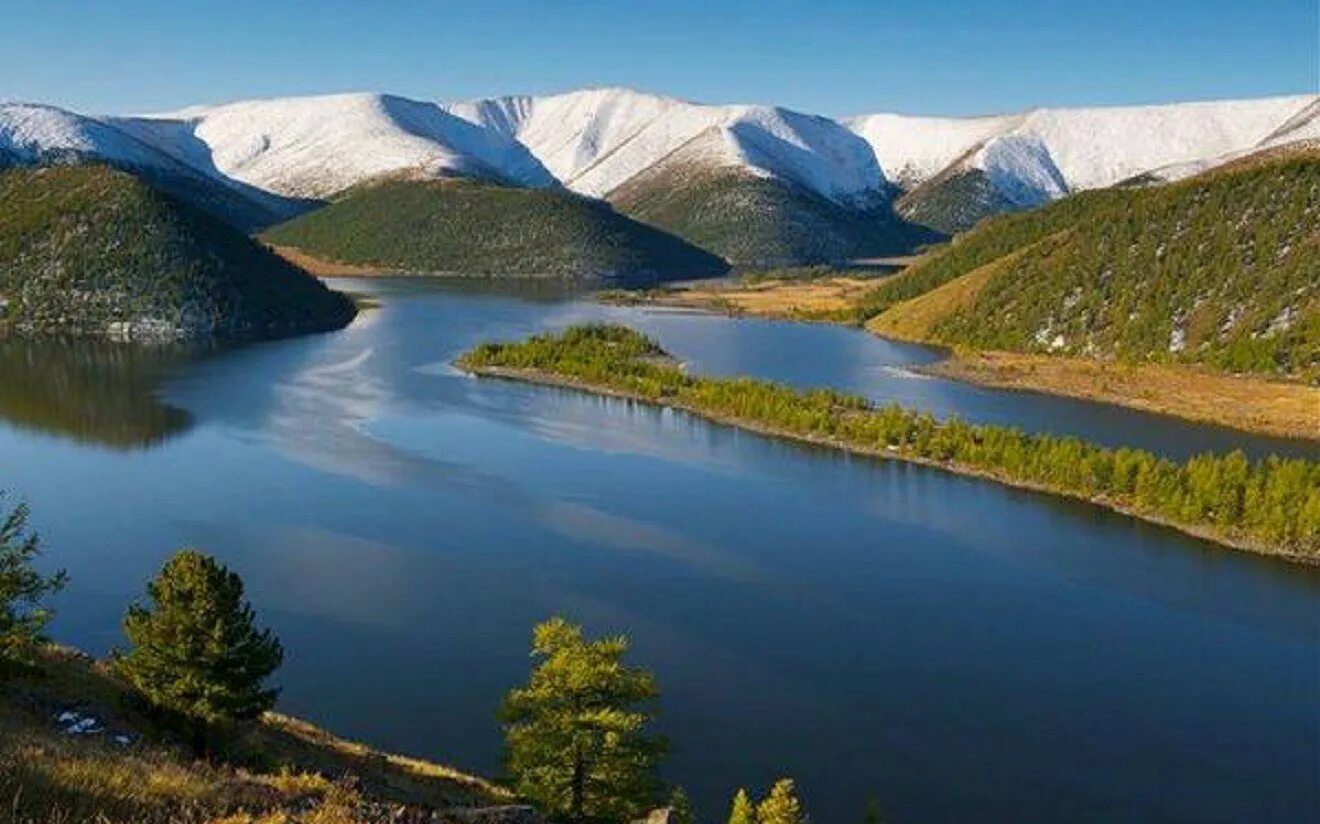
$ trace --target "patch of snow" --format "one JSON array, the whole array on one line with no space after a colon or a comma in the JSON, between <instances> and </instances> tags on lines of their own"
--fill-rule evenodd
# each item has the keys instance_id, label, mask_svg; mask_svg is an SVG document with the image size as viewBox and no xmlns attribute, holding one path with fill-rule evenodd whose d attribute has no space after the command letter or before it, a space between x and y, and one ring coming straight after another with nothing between
<instances>
[{"instance_id":1,"label":"patch of snow","mask_svg":"<svg viewBox=\"0 0 1320 824\"><path fill-rule=\"evenodd\" d=\"M1295 322L1298 314L1295 306L1287 306L1272 318L1264 333L1266 337L1274 336L1288 330Z\"/></svg>"},{"instance_id":2,"label":"patch of snow","mask_svg":"<svg viewBox=\"0 0 1320 824\"><path fill-rule=\"evenodd\" d=\"M100 720L94 716L70 710L66 710L60 713L55 717L55 721L65 734L74 736L91 735L99 734L104 731L104 726Z\"/></svg>"},{"instance_id":3,"label":"patch of snow","mask_svg":"<svg viewBox=\"0 0 1320 824\"><path fill-rule=\"evenodd\" d=\"M1185 349L1186 341L1186 330L1180 325L1176 325L1171 329L1168 350L1171 353L1181 352Z\"/></svg>"},{"instance_id":4,"label":"patch of snow","mask_svg":"<svg viewBox=\"0 0 1320 824\"><path fill-rule=\"evenodd\" d=\"M1023 135L1007 135L989 140L970 161L972 165L983 170L996 190L1016 206L1025 208L1039 205L1068 194L1068 186L1043 141L1035 137Z\"/></svg>"}]
</instances>

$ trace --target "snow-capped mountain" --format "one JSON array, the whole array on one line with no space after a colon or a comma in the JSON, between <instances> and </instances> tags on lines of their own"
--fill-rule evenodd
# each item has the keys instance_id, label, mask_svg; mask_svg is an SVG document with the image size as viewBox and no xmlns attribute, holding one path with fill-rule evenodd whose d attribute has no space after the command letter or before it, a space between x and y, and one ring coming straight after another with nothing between
<instances>
[{"instance_id":1,"label":"snow-capped mountain","mask_svg":"<svg viewBox=\"0 0 1320 824\"><path fill-rule=\"evenodd\" d=\"M418 101L384 94L351 94L247 101L137 117L90 117L40 105L0 103L0 163L29 163L94 158L120 166L224 184L229 196L238 195L280 213L330 197L360 183L396 174L424 177L465 176L530 187L561 185L583 195L618 200L616 194L673 185L691 185L694 169L732 171L849 209L866 211L903 189L910 216L958 212L944 230L962 228L987 213L1033 206L1075 191L1112 185L1144 174L1153 180L1181 177L1261 147L1320 136L1320 98L1316 95L1134 107L1047 109L991 117L945 118L874 114L838 121L770 106L706 105L617 87L537 97L517 96L453 103Z\"/></svg>"},{"instance_id":2,"label":"snow-capped mountain","mask_svg":"<svg viewBox=\"0 0 1320 824\"><path fill-rule=\"evenodd\" d=\"M201 156L181 157L164 150L120 121L85 116L50 106L20 103L0 103L0 169L6 165L38 165L101 162L134 172L173 194L244 228L251 228L289 216L297 210L296 205L261 190L247 187L222 175L209 174Z\"/></svg>"},{"instance_id":3,"label":"snow-capped mountain","mask_svg":"<svg viewBox=\"0 0 1320 824\"><path fill-rule=\"evenodd\" d=\"M555 180L522 145L446 112L436 104L377 94L347 94L326 96L250 101L116 121L120 126L181 160L260 189L289 197L324 198L364 181L403 170L425 176L491 177L527 186L551 186Z\"/></svg>"},{"instance_id":4,"label":"snow-capped mountain","mask_svg":"<svg viewBox=\"0 0 1320 824\"><path fill-rule=\"evenodd\" d=\"M1246 100L1190 103L1155 106L1060 109L1039 109L1016 115L960 119L912 117L884 114L861 116L845 122L870 143L885 169L907 190L898 207L905 216L947 232L965 230L981 218L1000 211L1032 207L1076 191L1113 185L1147 173L1154 179L1173 179L1191 174L1255 149L1273 136L1282 142L1289 133L1301 137L1309 127L1303 113L1317 104L1315 95Z\"/></svg>"},{"instance_id":5,"label":"snow-capped mountain","mask_svg":"<svg viewBox=\"0 0 1320 824\"><path fill-rule=\"evenodd\" d=\"M882 187L884 180L872 150L840 122L775 107L739 105L727 106L705 105L618 88L605 88L541 97L510 97L449 104L449 112L522 143L564 185L583 194L603 197L694 139L714 129L719 135L704 160L794 182L833 200L844 202Z\"/></svg>"},{"instance_id":6,"label":"snow-capped mountain","mask_svg":"<svg viewBox=\"0 0 1320 824\"><path fill-rule=\"evenodd\" d=\"M1212 158L1256 146L1317 101L1316 95L1130 107L1107 107L1064 109L1039 109L1018 115L972 118L936 118L878 114L851 118L845 123L870 143L885 170L907 189L925 182L975 148L998 138L1020 136L1034 139L1045 149L1070 191L1108 186L1157 167Z\"/></svg>"},{"instance_id":7,"label":"snow-capped mountain","mask_svg":"<svg viewBox=\"0 0 1320 824\"><path fill-rule=\"evenodd\" d=\"M50 106L20 103L0 103L0 158L8 157L10 162L25 165L54 160L67 162L87 158L135 168L170 170L180 165L173 159L116 128L95 119Z\"/></svg>"}]
</instances>

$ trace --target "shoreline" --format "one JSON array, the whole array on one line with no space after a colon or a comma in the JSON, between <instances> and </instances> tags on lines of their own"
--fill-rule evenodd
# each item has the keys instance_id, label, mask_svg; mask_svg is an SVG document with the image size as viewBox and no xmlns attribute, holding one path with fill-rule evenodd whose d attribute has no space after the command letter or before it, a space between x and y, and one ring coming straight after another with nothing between
<instances>
[{"instance_id":1,"label":"shoreline","mask_svg":"<svg viewBox=\"0 0 1320 824\"><path fill-rule=\"evenodd\" d=\"M1320 558L1284 549L1258 540L1225 533L1210 528L1187 525L1117 503L1101 496L1088 496L1041 484L1014 479L995 472L948 461L938 461L905 454L897 450L862 447L837 438L807 435L779 427L726 415L719 415L689 404L671 401L657 402L635 393L558 375L544 370L489 366L474 366L463 362L461 358L454 365L462 371L479 378L491 378L586 392L600 396L632 401L659 408L677 410L712 423L778 439L828 448L854 455L889 460L896 460L941 470L958 475L992 481L1008 487L1052 495L1091 504L1149 523L1173 529L1185 535L1211 542L1223 547L1308 566L1320 566Z\"/></svg>"},{"instance_id":2,"label":"shoreline","mask_svg":"<svg viewBox=\"0 0 1320 824\"><path fill-rule=\"evenodd\" d=\"M1256 376L1228 375L1189 365L1167 364L1124 364L1047 355L994 351L960 351L940 342L913 336L885 334L858 323L848 302L850 290L866 291L859 279L831 278L810 282L770 281L752 286L700 287L642 296L633 301L608 300L614 304L681 308L737 317L748 316L795 322L826 323L860 328L882 339L941 348L949 353L946 359L914 371L978 386L1071 398L1173 417L1187 422L1225 427L1243 433L1320 443L1320 394L1320 387Z\"/></svg>"},{"instance_id":3,"label":"shoreline","mask_svg":"<svg viewBox=\"0 0 1320 824\"><path fill-rule=\"evenodd\" d=\"M953 351L948 359L917 369L923 373L984 387L1079 399L1168 416L1192 423L1220 426L1250 434L1320 443L1320 391L1319 387L1258 377L1225 375L1186 366L1155 364L1125 364L990 350L964 353ZM941 345L933 342L915 341L927 345Z\"/></svg>"}]
</instances>

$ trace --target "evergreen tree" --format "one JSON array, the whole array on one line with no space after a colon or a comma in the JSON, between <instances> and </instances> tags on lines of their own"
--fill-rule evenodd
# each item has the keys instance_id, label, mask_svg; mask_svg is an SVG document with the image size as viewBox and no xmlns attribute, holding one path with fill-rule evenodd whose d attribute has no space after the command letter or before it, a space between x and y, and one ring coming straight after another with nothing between
<instances>
[{"instance_id":1,"label":"evergreen tree","mask_svg":"<svg viewBox=\"0 0 1320 824\"><path fill-rule=\"evenodd\" d=\"M680 786L673 789L670 796L668 804L671 812L670 821L674 824L694 824L694 813L690 798L684 788Z\"/></svg>"},{"instance_id":2,"label":"evergreen tree","mask_svg":"<svg viewBox=\"0 0 1320 824\"><path fill-rule=\"evenodd\" d=\"M863 824L884 824L885 819L882 808L878 801L873 799L867 802L863 815Z\"/></svg>"},{"instance_id":3,"label":"evergreen tree","mask_svg":"<svg viewBox=\"0 0 1320 824\"><path fill-rule=\"evenodd\" d=\"M753 804L746 790L740 788L736 793L732 802L727 824L756 824L756 812Z\"/></svg>"},{"instance_id":4,"label":"evergreen tree","mask_svg":"<svg viewBox=\"0 0 1320 824\"><path fill-rule=\"evenodd\" d=\"M622 636L585 640L580 627L554 617L534 628L533 656L539 660L526 686L510 691L502 712L506 742L506 765L517 791L550 815L571 820L629 820L645 813L657 801L659 786L655 771L664 750L664 742L645 734L651 716L644 707L658 695L652 674L622 662L631 642Z\"/></svg>"},{"instance_id":5,"label":"evergreen tree","mask_svg":"<svg viewBox=\"0 0 1320 824\"><path fill-rule=\"evenodd\" d=\"M29 508L21 503L4 515L4 493L0 491L0 665L27 662L36 644L42 640L44 628L52 616L50 609L42 604L45 598L58 592L65 586L68 577L61 571L45 577L33 568L33 561L40 551L40 538L28 529Z\"/></svg>"},{"instance_id":6,"label":"evergreen tree","mask_svg":"<svg viewBox=\"0 0 1320 824\"><path fill-rule=\"evenodd\" d=\"M793 780L788 778L781 778L773 785L768 796L760 802L757 808L757 824L804 824L806 819L800 802L797 797Z\"/></svg>"},{"instance_id":7,"label":"evergreen tree","mask_svg":"<svg viewBox=\"0 0 1320 824\"><path fill-rule=\"evenodd\" d=\"M273 705L279 690L262 686L283 660L282 646L269 630L258 630L251 606L243 600L243 585L240 577L205 554L187 548L176 553L148 585L151 606L131 605L124 620L125 633L134 648L117 660L117 669L152 705L191 720L198 735L217 723L256 717Z\"/></svg>"}]
</instances>

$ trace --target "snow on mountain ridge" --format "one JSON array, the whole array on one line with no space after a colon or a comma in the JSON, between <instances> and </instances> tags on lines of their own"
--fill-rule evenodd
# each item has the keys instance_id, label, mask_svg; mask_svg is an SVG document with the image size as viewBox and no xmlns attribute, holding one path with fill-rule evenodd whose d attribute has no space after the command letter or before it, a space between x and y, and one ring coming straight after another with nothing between
<instances>
[{"instance_id":1,"label":"snow on mountain ridge","mask_svg":"<svg viewBox=\"0 0 1320 824\"><path fill-rule=\"evenodd\" d=\"M20 163L34 163L57 154L96 158L108 162L137 168L169 170L173 163L171 159L112 125L93 118L48 105L24 103L0 103L0 155L7 153Z\"/></svg>"},{"instance_id":2,"label":"snow on mountain ridge","mask_svg":"<svg viewBox=\"0 0 1320 824\"><path fill-rule=\"evenodd\" d=\"M120 165L196 173L219 180L248 195L325 198L358 183L392 173L489 177L529 186L563 185L588 196L606 197L633 178L698 141L683 157L789 181L846 205L883 193L891 180L909 190L956 167L979 170L1008 201L1029 206L1081 189L1110 185L1154 169L1196 170L1272 142L1320 137L1320 95L1130 107L1047 109L978 118L936 118L878 114L837 121L771 106L703 104L621 88L595 88L547 96L514 96L445 104L367 93L245 101L141 117L93 118L34 104L0 104L0 153L25 162L65 154L98 158Z\"/></svg>"},{"instance_id":3,"label":"snow on mountain ridge","mask_svg":"<svg viewBox=\"0 0 1320 824\"><path fill-rule=\"evenodd\" d=\"M725 130L727 152L723 160L757 174L782 177L842 202L879 188L885 182L873 154L863 142L836 121L774 107L749 105L707 105L621 88L598 88L542 97L508 97L449 104L446 108L456 115L520 140L563 184L580 193L602 197L714 126Z\"/></svg>"},{"instance_id":4,"label":"snow on mountain ridge","mask_svg":"<svg viewBox=\"0 0 1320 824\"><path fill-rule=\"evenodd\" d=\"M554 185L554 179L522 146L498 134L450 114L437 105L389 95L355 94L247 101L135 118L137 125L147 140L154 133L162 146L180 151L179 131L190 132L203 146L213 168L223 175L264 190L288 196L324 198L364 181L402 170L430 176L456 175L493 176L532 186Z\"/></svg>"},{"instance_id":5,"label":"snow on mountain ridge","mask_svg":"<svg viewBox=\"0 0 1320 824\"><path fill-rule=\"evenodd\" d=\"M923 117L881 113L850 118L842 122L869 143L890 180L909 189L931 178L994 136L1005 133L1019 123L1025 115L1011 115L963 118Z\"/></svg>"},{"instance_id":6,"label":"snow on mountain ridge","mask_svg":"<svg viewBox=\"0 0 1320 824\"><path fill-rule=\"evenodd\" d=\"M977 145L997 137L1026 136L1040 141L1071 191L1109 186L1153 168L1204 160L1255 146L1304 108L1319 99L1315 94L1254 99L1181 103L1145 106L1038 109L1014 115L958 119L877 114L855 117L844 122L871 144L881 163L908 189L931 178Z\"/></svg>"}]
</instances>

